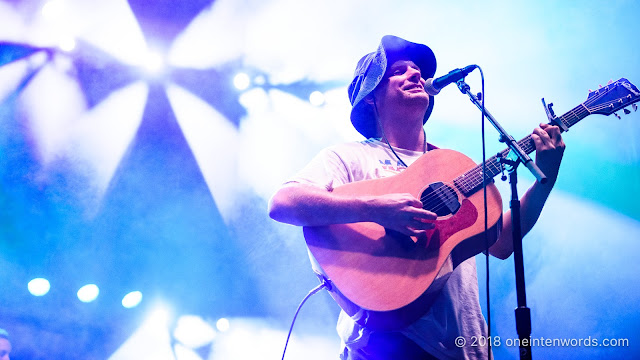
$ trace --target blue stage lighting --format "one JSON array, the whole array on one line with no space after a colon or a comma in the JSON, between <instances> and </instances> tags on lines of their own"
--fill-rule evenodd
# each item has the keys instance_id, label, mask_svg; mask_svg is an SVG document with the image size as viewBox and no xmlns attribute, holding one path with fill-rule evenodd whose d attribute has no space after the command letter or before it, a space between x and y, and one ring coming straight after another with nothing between
<instances>
[{"instance_id":1,"label":"blue stage lighting","mask_svg":"<svg viewBox=\"0 0 640 360\"><path fill-rule=\"evenodd\" d=\"M93 301L98 297L99 293L99 287L94 284L87 284L79 289L77 293L78 299L83 302L88 303Z\"/></svg>"},{"instance_id":2,"label":"blue stage lighting","mask_svg":"<svg viewBox=\"0 0 640 360\"><path fill-rule=\"evenodd\" d=\"M248 88L251 84L251 81L248 75L244 73L238 73L233 79L234 86L239 90L244 90Z\"/></svg>"},{"instance_id":3,"label":"blue stage lighting","mask_svg":"<svg viewBox=\"0 0 640 360\"><path fill-rule=\"evenodd\" d=\"M193 349L199 348L212 342L216 335L215 329L207 322L199 316L193 315L183 315L178 319L177 324L173 332L174 338L182 344Z\"/></svg>"},{"instance_id":4,"label":"blue stage lighting","mask_svg":"<svg viewBox=\"0 0 640 360\"><path fill-rule=\"evenodd\" d=\"M315 91L310 94L309 99L310 103L315 106L320 106L324 104L325 102L325 97L323 93L319 91Z\"/></svg>"},{"instance_id":5,"label":"blue stage lighting","mask_svg":"<svg viewBox=\"0 0 640 360\"><path fill-rule=\"evenodd\" d=\"M28 289L31 294L35 296L42 296L48 293L50 289L50 284L48 280L43 278L35 278L29 282L28 285Z\"/></svg>"},{"instance_id":6,"label":"blue stage lighting","mask_svg":"<svg viewBox=\"0 0 640 360\"><path fill-rule=\"evenodd\" d=\"M139 291L133 291L124 296L122 300L122 306L126 308L131 308L135 307L141 303L142 299L142 293Z\"/></svg>"},{"instance_id":7,"label":"blue stage lighting","mask_svg":"<svg viewBox=\"0 0 640 360\"><path fill-rule=\"evenodd\" d=\"M228 331L230 327L230 323L228 319L224 318L220 318L216 323L216 327L220 332L224 332Z\"/></svg>"}]
</instances>

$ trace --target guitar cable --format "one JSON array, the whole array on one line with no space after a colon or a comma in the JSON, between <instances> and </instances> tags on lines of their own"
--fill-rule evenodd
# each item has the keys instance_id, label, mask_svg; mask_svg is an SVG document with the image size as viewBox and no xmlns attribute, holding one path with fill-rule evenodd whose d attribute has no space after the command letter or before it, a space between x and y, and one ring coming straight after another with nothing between
<instances>
[{"instance_id":1,"label":"guitar cable","mask_svg":"<svg viewBox=\"0 0 640 360\"><path fill-rule=\"evenodd\" d=\"M487 197L486 154L485 129L485 81L482 69L478 65L481 77L481 101L482 105L481 118L482 156L483 191L484 211L484 223L485 254L485 261L486 283L485 283L487 315L487 336L488 360L492 360L491 343L491 322L490 299L490 287L489 262L490 258L489 251L488 224L488 212Z\"/></svg>"},{"instance_id":2,"label":"guitar cable","mask_svg":"<svg viewBox=\"0 0 640 360\"><path fill-rule=\"evenodd\" d=\"M331 281L324 276L316 272L316 274L319 278L322 283L314 288L306 295L298 306L296 310L290 326L283 351L282 360L284 360L289 340L292 333L293 327L299 312L304 304L310 297L318 292L324 288L326 288L329 292L332 288Z\"/></svg>"}]
</instances>

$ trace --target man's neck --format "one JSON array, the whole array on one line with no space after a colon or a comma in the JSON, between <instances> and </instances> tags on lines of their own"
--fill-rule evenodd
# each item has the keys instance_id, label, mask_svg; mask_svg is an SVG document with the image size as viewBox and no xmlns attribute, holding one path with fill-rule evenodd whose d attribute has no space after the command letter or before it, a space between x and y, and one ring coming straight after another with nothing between
<instances>
[{"instance_id":1,"label":"man's neck","mask_svg":"<svg viewBox=\"0 0 640 360\"><path fill-rule=\"evenodd\" d=\"M414 130L413 131L406 129L406 134L399 131L386 131L385 134L390 145L399 148L415 151L424 151L425 143L424 132L421 127L420 129Z\"/></svg>"},{"instance_id":2,"label":"man's neck","mask_svg":"<svg viewBox=\"0 0 640 360\"><path fill-rule=\"evenodd\" d=\"M381 118L381 124L384 130L384 134L391 145L395 147L415 151L424 151L425 137L423 126L423 114L419 119L415 116L411 117L404 113L404 116L401 115L395 118L390 117L386 117Z\"/></svg>"}]
</instances>

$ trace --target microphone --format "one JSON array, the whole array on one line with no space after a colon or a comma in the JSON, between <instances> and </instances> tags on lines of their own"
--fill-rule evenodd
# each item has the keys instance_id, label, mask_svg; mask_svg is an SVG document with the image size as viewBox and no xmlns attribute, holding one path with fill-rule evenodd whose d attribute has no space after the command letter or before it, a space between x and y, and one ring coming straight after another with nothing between
<instances>
[{"instance_id":1,"label":"microphone","mask_svg":"<svg viewBox=\"0 0 640 360\"><path fill-rule=\"evenodd\" d=\"M476 65L469 65L462 69L456 69L443 76L436 78L430 78L426 80L424 88L426 93L433 96L439 94L441 89L452 83L456 82L461 79L465 77L475 69L479 66Z\"/></svg>"}]
</instances>

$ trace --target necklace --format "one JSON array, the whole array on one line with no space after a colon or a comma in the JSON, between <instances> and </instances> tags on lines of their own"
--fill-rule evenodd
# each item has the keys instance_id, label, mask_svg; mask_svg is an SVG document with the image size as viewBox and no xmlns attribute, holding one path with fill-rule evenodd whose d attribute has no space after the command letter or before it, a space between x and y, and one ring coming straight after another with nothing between
<instances>
[{"instance_id":1,"label":"necklace","mask_svg":"<svg viewBox=\"0 0 640 360\"><path fill-rule=\"evenodd\" d=\"M398 160L405 168L408 167L408 166L398 155L390 144L388 140L384 131L384 128L381 123L380 120L379 116L376 102L374 96L373 101L373 105L375 112L376 116L375 116L382 133L382 137L385 141L391 151ZM426 132L425 132L423 127L423 154L425 154L427 150Z\"/></svg>"},{"instance_id":2,"label":"necklace","mask_svg":"<svg viewBox=\"0 0 640 360\"><path fill-rule=\"evenodd\" d=\"M383 136L384 139L389 148L398 160L404 167L408 167L408 165L403 161L390 144L384 132L384 130L382 130ZM425 154L427 150L426 134L423 128L423 140L424 138L423 145L423 154Z\"/></svg>"}]
</instances>

